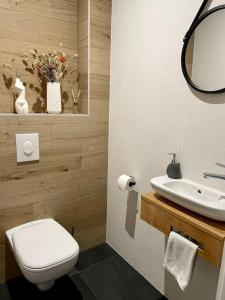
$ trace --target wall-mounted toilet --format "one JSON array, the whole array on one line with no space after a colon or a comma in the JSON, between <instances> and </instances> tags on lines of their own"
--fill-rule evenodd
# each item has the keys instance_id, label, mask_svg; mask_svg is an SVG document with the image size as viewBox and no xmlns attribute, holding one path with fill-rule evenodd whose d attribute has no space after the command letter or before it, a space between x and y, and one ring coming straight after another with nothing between
<instances>
[{"instance_id":1,"label":"wall-mounted toilet","mask_svg":"<svg viewBox=\"0 0 225 300\"><path fill-rule=\"evenodd\" d=\"M50 289L54 284L54 280L68 273L73 269L77 261L79 253L79 247L77 243L71 235L58 223L52 219L44 219L42 220L34 221L11 229L5 232L8 239L15 257L22 272L27 280L37 285L40 290L44 291Z\"/></svg>"}]
</instances>

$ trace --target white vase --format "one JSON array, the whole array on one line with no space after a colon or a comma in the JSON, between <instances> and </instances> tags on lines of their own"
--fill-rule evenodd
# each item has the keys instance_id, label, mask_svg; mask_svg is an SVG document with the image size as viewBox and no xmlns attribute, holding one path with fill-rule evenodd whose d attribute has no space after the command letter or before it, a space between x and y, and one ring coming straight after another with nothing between
<instances>
[{"instance_id":1,"label":"white vase","mask_svg":"<svg viewBox=\"0 0 225 300\"><path fill-rule=\"evenodd\" d=\"M60 83L58 82L48 82L47 85L47 113L52 114L60 114L62 111L61 94Z\"/></svg>"}]
</instances>

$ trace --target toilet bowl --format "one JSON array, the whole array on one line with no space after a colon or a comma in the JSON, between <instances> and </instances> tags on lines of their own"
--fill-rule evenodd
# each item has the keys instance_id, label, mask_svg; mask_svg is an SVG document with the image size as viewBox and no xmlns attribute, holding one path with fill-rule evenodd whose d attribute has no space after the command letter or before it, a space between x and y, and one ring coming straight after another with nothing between
<instances>
[{"instance_id":1,"label":"toilet bowl","mask_svg":"<svg viewBox=\"0 0 225 300\"><path fill-rule=\"evenodd\" d=\"M37 285L40 290L44 291L50 289L54 284L55 280L72 271L77 261L79 253L79 247L77 243L71 235L58 223L52 219L44 219L42 220L34 221L11 229L5 232L17 262L23 274L27 280Z\"/></svg>"}]
</instances>

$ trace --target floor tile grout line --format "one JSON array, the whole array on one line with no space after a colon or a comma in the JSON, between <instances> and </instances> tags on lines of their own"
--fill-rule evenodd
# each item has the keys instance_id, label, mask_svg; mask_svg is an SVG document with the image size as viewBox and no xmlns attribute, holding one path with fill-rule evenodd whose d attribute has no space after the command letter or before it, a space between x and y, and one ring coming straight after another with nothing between
<instances>
[{"instance_id":1,"label":"floor tile grout line","mask_svg":"<svg viewBox=\"0 0 225 300\"><path fill-rule=\"evenodd\" d=\"M111 256L106 258L91 265L90 266L83 269L79 271L78 269L78 273L79 273L85 270L91 269L91 268L104 262L107 261L116 256L120 256L117 254L115 254Z\"/></svg>"},{"instance_id":2,"label":"floor tile grout line","mask_svg":"<svg viewBox=\"0 0 225 300\"><path fill-rule=\"evenodd\" d=\"M98 264L111 258L111 257L120 256L118 255L120 254L116 253L114 254L109 257L103 259L97 262L95 262L95 263L80 270L77 270L77 272L80 272L89 268Z\"/></svg>"},{"instance_id":3,"label":"floor tile grout line","mask_svg":"<svg viewBox=\"0 0 225 300\"><path fill-rule=\"evenodd\" d=\"M85 289L88 289L95 298L95 300L99 300L98 299L95 293L92 289L87 283L80 275L81 274L77 273L76 276L79 276L79 280L82 281L83 285L84 283ZM76 287L76 284L75 285Z\"/></svg>"},{"instance_id":4,"label":"floor tile grout line","mask_svg":"<svg viewBox=\"0 0 225 300\"><path fill-rule=\"evenodd\" d=\"M67 275L70 277L72 277L76 275L77 274L81 273L81 272L89 269L93 266L95 266L110 259L111 258L117 256L119 256L118 253L116 253L112 255L111 256L101 260L91 265L81 269L82 270L77 269L75 265L74 270L73 270Z\"/></svg>"},{"instance_id":5,"label":"floor tile grout line","mask_svg":"<svg viewBox=\"0 0 225 300\"><path fill-rule=\"evenodd\" d=\"M92 288L80 275L81 274L77 274L81 277L80 278L85 284L89 289L96 299L97 300L98 300L98 298L95 292Z\"/></svg>"}]
</instances>

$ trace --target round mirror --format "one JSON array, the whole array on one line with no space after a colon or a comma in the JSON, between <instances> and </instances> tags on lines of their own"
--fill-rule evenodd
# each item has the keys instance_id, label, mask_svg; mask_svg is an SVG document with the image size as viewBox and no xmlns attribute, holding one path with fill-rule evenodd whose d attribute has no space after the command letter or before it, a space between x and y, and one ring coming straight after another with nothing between
<instances>
[{"instance_id":1,"label":"round mirror","mask_svg":"<svg viewBox=\"0 0 225 300\"><path fill-rule=\"evenodd\" d=\"M221 5L203 14L191 28L188 32L184 41L182 56L182 69L186 80L193 88L201 92L214 94L225 92L225 5Z\"/></svg>"}]
</instances>

